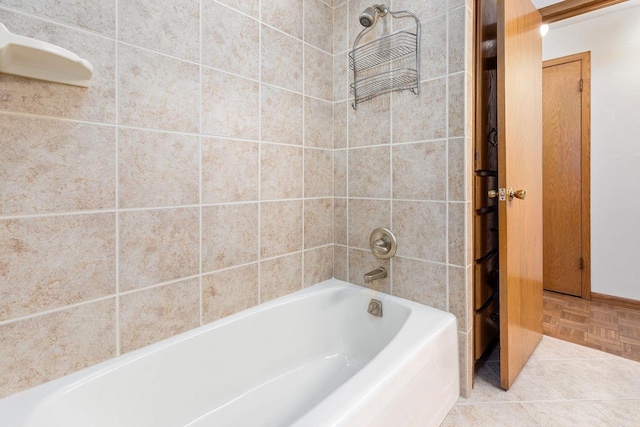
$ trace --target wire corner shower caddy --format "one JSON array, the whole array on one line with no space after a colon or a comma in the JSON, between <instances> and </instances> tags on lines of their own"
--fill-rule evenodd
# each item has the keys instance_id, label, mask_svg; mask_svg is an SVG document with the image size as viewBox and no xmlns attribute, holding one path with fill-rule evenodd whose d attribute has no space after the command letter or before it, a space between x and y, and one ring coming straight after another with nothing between
<instances>
[{"instance_id":1,"label":"wire corner shower caddy","mask_svg":"<svg viewBox=\"0 0 640 427\"><path fill-rule=\"evenodd\" d=\"M354 42L353 48L349 53L349 66L353 73L353 81L350 85L350 92L354 96L353 109L357 109L358 104L390 92L408 90L418 96L420 89L420 35L421 27L420 22L416 15L409 11L390 11L386 5L375 5L366 9L359 17L359 21L365 28L359 33ZM415 22L415 31L401 30L378 38L358 46L361 39L374 28L379 18L383 18L387 15L396 18L413 18Z\"/></svg>"}]
</instances>

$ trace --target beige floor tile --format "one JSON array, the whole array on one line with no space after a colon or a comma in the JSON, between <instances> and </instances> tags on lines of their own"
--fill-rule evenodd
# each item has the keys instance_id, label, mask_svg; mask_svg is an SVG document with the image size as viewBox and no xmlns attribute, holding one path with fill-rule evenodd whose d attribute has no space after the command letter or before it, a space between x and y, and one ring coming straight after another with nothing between
<instances>
[{"instance_id":1,"label":"beige floor tile","mask_svg":"<svg viewBox=\"0 0 640 427\"><path fill-rule=\"evenodd\" d=\"M527 411L543 426L565 427L573 427L577 426L584 427L613 427L617 425L601 412L590 402L566 402L523 402L522 404Z\"/></svg>"},{"instance_id":2,"label":"beige floor tile","mask_svg":"<svg viewBox=\"0 0 640 427\"><path fill-rule=\"evenodd\" d=\"M467 405L460 405L456 407L469 427L512 427L516 426L520 427L535 426L540 425L525 409L520 403L488 403L490 404Z\"/></svg>"},{"instance_id":3,"label":"beige floor tile","mask_svg":"<svg viewBox=\"0 0 640 427\"><path fill-rule=\"evenodd\" d=\"M544 336L538 347L533 354L531 359L538 360L548 360L559 359L563 360L572 359L601 358L610 358L615 356L601 351L578 345L552 337Z\"/></svg>"},{"instance_id":4,"label":"beige floor tile","mask_svg":"<svg viewBox=\"0 0 640 427\"><path fill-rule=\"evenodd\" d=\"M443 422L439 427L464 427L469 426L464 419L459 413L454 406Z\"/></svg>"},{"instance_id":5,"label":"beige floor tile","mask_svg":"<svg viewBox=\"0 0 640 427\"><path fill-rule=\"evenodd\" d=\"M618 400L616 401L594 402L594 406L616 423L621 426L628 427L635 427L640 425L640 400Z\"/></svg>"},{"instance_id":6,"label":"beige floor tile","mask_svg":"<svg viewBox=\"0 0 640 427\"><path fill-rule=\"evenodd\" d=\"M525 367L511 389L522 401L526 400L605 399L640 398L640 366L635 362L620 358L599 359L547 360L543 361L531 360Z\"/></svg>"}]
</instances>

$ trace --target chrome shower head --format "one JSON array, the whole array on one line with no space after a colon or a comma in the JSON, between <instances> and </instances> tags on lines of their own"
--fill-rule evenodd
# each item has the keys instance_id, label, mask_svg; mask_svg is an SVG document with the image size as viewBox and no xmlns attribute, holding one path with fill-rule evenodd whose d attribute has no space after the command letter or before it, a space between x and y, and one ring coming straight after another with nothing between
<instances>
[{"instance_id":1,"label":"chrome shower head","mask_svg":"<svg viewBox=\"0 0 640 427\"><path fill-rule=\"evenodd\" d=\"M370 27L374 25L377 20L379 16L384 16L388 11L388 7L385 5L380 5L376 4L376 5L366 8L359 16L359 21L363 27Z\"/></svg>"},{"instance_id":2,"label":"chrome shower head","mask_svg":"<svg viewBox=\"0 0 640 427\"><path fill-rule=\"evenodd\" d=\"M360 14L359 19L360 22L362 26L366 27L370 27L374 24L377 19L378 10L374 7L368 7Z\"/></svg>"}]
</instances>

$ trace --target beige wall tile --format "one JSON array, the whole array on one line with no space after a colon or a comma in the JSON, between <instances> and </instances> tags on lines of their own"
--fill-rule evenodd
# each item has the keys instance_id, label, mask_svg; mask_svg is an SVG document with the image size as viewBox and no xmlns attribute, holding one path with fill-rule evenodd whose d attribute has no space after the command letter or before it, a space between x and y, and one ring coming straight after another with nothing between
<instances>
[{"instance_id":1,"label":"beige wall tile","mask_svg":"<svg viewBox=\"0 0 640 427\"><path fill-rule=\"evenodd\" d=\"M448 244L449 258L449 263L458 266L467 266L471 261L471 259L467 257L466 238L466 226L465 222L466 210L466 203L449 203L449 208L448 225L449 229L448 234L449 240Z\"/></svg>"},{"instance_id":2,"label":"beige wall tile","mask_svg":"<svg viewBox=\"0 0 640 427\"><path fill-rule=\"evenodd\" d=\"M364 274L380 267L384 267L389 274L391 270L389 260L384 260L374 257L369 250L349 249L349 262L348 281L353 284L369 288L380 292L391 293L391 282L389 277L377 280L372 283L364 283Z\"/></svg>"},{"instance_id":3,"label":"beige wall tile","mask_svg":"<svg viewBox=\"0 0 640 427\"><path fill-rule=\"evenodd\" d=\"M298 94L271 86L265 85L261 85L261 139L265 141L299 145L303 145L303 96Z\"/></svg>"},{"instance_id":4,"label":"beige wall tile","mask_svg":"<svg viewBox=\"0 0 640 427\"><path fill-rule=\"evenodd\" d=\"M333 167L334 171L333 182L333 195L336 197L343 197L347 196L347 150L335 150L334 153L334 162Z\"/></svg>"},{"instance_id":5,"label":"beige wall tile","mask_svg":"<svg viewBox=\"0 0 640 427\"><path fill-rule=\"evenodd\" d=\"M390 172L390 149L387 145L386 147L377 147L349 150L348 169L349 167L348 188L350 197L390 198L390 192L391 183Z\"/></svg>"},{"instance_id":6,"label":"beige wall tile","mask_svg":"<svg viewBox=\"0 0 640 427\"><path fill-rule=\"evenodd\" d=\"M202 272L208 272L257 261L259 248L259 228L258 221L259 217L258 202L248 204L237 204L213 206L206 206L202 208Z\"/></svg>"},{"instance_id":7,"label":"beige wall tile","mask_svg":"<svg viewBox=\"0 0 640 427\"><path fill-rule=\"evenodd\" d=\"M373 200L349 199L348 204L349 218L348 222L349 246L369 250L369 239L372 231L377 228L381 227L390 228L391 220L390 208L392 204L387 200Z\"/></svg>"},{"instance_id":8,"label":"beige wall tile","mask_svg":"<svg viewBox=\"0 0 640 427\"><path fill-rule=\"evenodd\" d=\"M202 278L203 310L203 323L209 323L214 321L257 305L258 301L258 263L226 270L203 276Z\"/></svg>"},{"instance_id":9,"label":"beige wall tile","mask_svg":"<svg viewBox=\"0 0 640 427\"><path fill-rule=\"evenodd\" d=\"M333 29L332 25L333 17L333 8L320 0L304 0L304 40L314 46L328 53L333 53Z\"/></svg>"},{"instance_id":10,"label":"beige wall tile","mask_svg":"<svg viewBox=\"0 0 640 427\"><path fill-rule=\"evenodd\" d=\"M259 14L259 0L220 0L220 3L227 5L233 8L253 17L258 18Z\"/></svg>"},{"instance_id":11,"label":"beige wall tile","mask_svg":"<svg viewBox=\"0 0 640 427\"><path fill-rule=\"evenodd\" d=\"M271 200L302 197L303 191L303 148L299 147L270 144L262 144L261 153L261 194L262 200Z\"/></svg>"},{"instance_id":12,"label":"beige wall tile","mask_svg":"<svg viewBox=\"0 0 640 427\"><path fill-rule=\"evenodd\" d=\"M5 6L31 14L43 17L66 24L111 36L115 36L115 19L116 11L115 2L111 1L95 0L65 0L63 3L58 0L34 0L30 1L18 0L0 0L0 5Z\"/></svg>"},{"instance_id":13,"label":"beige wall tile","mask_svg":"<svg viewBox=\"0 0 640 427\"><path fill-rule=\"evenodd\" d=\"M350 97L349 90L349 85L353 79L352 74L349 69L348 54L345 52L334 56L333 61L333 101L342 101L347 99Z\"/></svg>"},{"instance_id":14,"label":"beige wall tile","mask_svg":"<svg viewBox=\"0 0 640 427\"><path fill-rule=\"evenodd\" d=\"M449 127L449 135L453 137L465 136L465 74L457 74L449 77L449 109L448 113Z\"/></svg>"},{"instance_id":15,"label":"beige wall tile","mask_svg":"<svg viewBox=\"0 0 640 427\"><path fill-rule=\"evenodd\" d=\"M467 192L472 190L466 186L466 181L471 174L466 172L469 170L466 167L465 160L466 140L463 138L458 138L454 139L450 139L448 143L448 169L449 191L449 201L465 201L470 199L470 196L467 196Z\"/></svg>"},{"instance_id":16,"label":"beige wall tile","mask_svg":"<svg viewBox=\"0 0 640 427\"><path fill-rule=\"evenodd\" d=\"M460 395L465 398L469 398L471 394L473 386L473 372L474 366L473 347L474 339L473 328L467 333L458 331L458 345L459 361L460 383Z\"/></svg>"},{"instance_id":17,"label":"beige wall tile","mask_svg":"<svg viewBox=\"0 0 640 427\"><path fill-rule=\"evenodd\" d=\"M374 145L388 144L390 141L390 117L389 110L391 106L389 95L382 95L367 102L359 104L357 111L350 107L348 108L349 114L348 122L349 132L348 140L349 142L349 147L360 147ZM415 110L411 112L413 119L418 119Z\"/></svg>"},{"instance_id":18,"label":"beige wall tile","mask_svg":"<svg viewBox=\"0 0 640 427\"><path fill-rule=\"evenodd\" d=\"M334 198L334 243L347 246L347 199L339 198Z\"/></svg>"},{"instance_id":19,"label":"beige wall tile","mask_svg":"<svg viewBox=\"0 0 640 427\"><path fill-rule=\"evenodd\" d=\"M442 310L447 310L447 269L446 265L421 261L398 257L393 257L393 294L403 298Z\"/></svg>"},{"instance_id":20,"label":"beige wall tile","mask_svg":"<svg viewBox=\"0 0 640 427\"><path fill-rule=\"evenodd\" d=\"M299 0L270 0L261 2L262 18L264 22L299 39L303 39L303 2Z\"/></svg>"},{"instance_id":21,"label":"beige wall tile","mask_svg":"<svg viewBox=\"0 0 640 427\"><path fill-rule=\"evenodd\" d=\"M416 14L420 20L426 20L432 17L446 12L448 8L447 2L443 0L394 0L394 6L395 10L409 10Z\"/></svg>"},{"instance_id":22,"label":"beige wall tile","mask_svg":"<svg viewBox=\"0 0 640 427\"><path fill-rule=\"evenodd\" d=\"M304 148L304 193L305 197L328 197L333 195L333 152L330 150L321 150Z\"/></svg>"},{"instance_id":23,"label":"beige wall tile","mask_svg":"<svg viewBox=\"0 0 640 427\"><path fill-rule=\"evenodd\" d=\"M407 91L395 93L393 97L393 143L440 139L446 137L446 79L438 79L421 83L421 93L417 96Z\"/></svg>"},{"instance_id":24,"label":"beige wall tile","mask_svg":"<svg viewBox=\"0 0 640 427\"><path fill-rule=\"evenodd\" d=\"M473 3L473 0L467 0L466 20L465 27L465 71L471 74L474 74L474 68L473 64L474 58L474 51L475 47L474 32L475 21L474 17L475 3Z\"/></svg>"},{"instance_id":25,"label":"beige wall tile","mask_svg":"<svg viewBox=\"0 0 640 427\"><path fill-rule=\"evenodd\" d=\"M199 131L200 96L199 69L197 65L181 61L155 53L125 45L119 45L119 105L120 123L124 125L189 132Z\"/></svg>"},{"instance_id":26,"label":"beige wall tile","mask_svg":"<svg viewBox=\"0 0 640 427\"><path fill-rule=\"evenodd\" d=\"M0 20L11 32L55 44L73 52L93 64L94 71L90 89L82 89L71 86L3 74L2 79L2 97L0 97L0 110L10 112L18 112L108 123L114 123L116 107L115 92L115 41L51 23L38 20L5 10L0 10ZM49 9L46 1L37 10ZM58 6L50 10L59 11ZM84 10L81 4L79 10ZM19 1L21 5L26 3Z\"/></svg>"},{"instance_id":27,"label":"beige wall tile","mask_svg":"<svg viewBox=\"0 0 640 427\"><path fill-rule=\"evenodd\" d=\"M115 207L115 131L113 127L80 124L60 121L0 114L0 159L0 215L10 215L61 212L91 209L106 209Z\"/></svg>"},{"instance_id":28,"label":"beige wall tile","mask_svg":"<svg viewBox=\"0 0 640 427\"><path fill-rule=\"evenodd\" d=\"M446 75L447 69L447 46L446 42L447 32L447 26L446 15L443 14L422 22L421 53L421 63L420 76L421 80L431 79Z\"/></svg>"},{"instance_id":29,"label":"beige wall tile","mask_svg":"<svg viewBox=\"0 0 640 427\"><path fill-rule=\"evenodd\" d=\"M465 59L466 35L465 31L466 23L466 7L461 7L451 11L448 13L449 19L448 23L449 27L448 32L449 38L448 42L449 56L449 73L456 73L465 69Z\"/></svg>"},{"instance_id":30,"label":"beige wall tile","mask_svg":"<svg viewBox=\"0 0 640 427\"><path fill-rule=\"evenodd\" d=\"M339 280L348 281L348 268L347 255L348 251L346 247L342 246L334 245L334 277Z\"/></svg>"},{"instance_id":31,"label":"beige wall tile","mask_svg":"<svg viewBox=\"0 0 640 427\"><path fill-rule=\"evenodd\" d=\"M119 40L192 61L199 61L200 33L200 8L198 0L166 0L159 2L144 0L130 0L118 3L119 23Z\"/></svg>"},{"instance_id":32,"label":"beige wall tile","mask_svg":"<svg viewBox=\"0 0 640 427\"><path fill-rule=\"evenodd\" d=\"M324 247L308 250L304 252L304 286L307 287L331 279L333 276L333 256L334 252L332 244Z\"/></svg>"},{"instance_id":33,"label":"beige wall tile","mask_svg":"<svg viewBox=\"0 0 640 427\"><path fill-rule=\"evenodd\" d=\"M203 0L202 5L203 10L202 25L202 59L204 64L210 66L250 78L257 79L259 75L259 48L260 31L259 22L233 10L225 7L212 0Z\"/></svg>"},{"instance_id":34,"label":"beige wall tile","mask_svg":"<svg viewBox=\"0 0 640 427\"><path fill-rule=\"evenodd\" d=\"M0 221L0 303L0 320L6 320L106 296L115 292L115 214L93 214L89 215L60 216L4 220Z\"/></svg>"},{"instance_id":35,"label":"beige wall tile","mask_svg":"<svg viewBox=\"0 0 640 427\"><path fill-rule=\"evenodd\" d=\"M304 97L304 129L305 147L311 147L329 149L333 149L333 103L327 102L308 97Z\"/></svg>"},{"instance_id":36,"label":"beige wall tile","mask_svg":"<svg viewBox=\"0 0 640 427\"><path fill-rule=\"evenodd\" d=\"M259 135L259 83L236 76L213 70L202 69L202 82L202 132L209 135L233 137L238 138L257 140Z\"/></svg>"},{"instance_id":37,"label":"beige wall tile","mask_svg":"<svg viewBox=\"0 0 640 427\"><path fill-rule=\"evenodd\" d=\"M120 250L119 263L120 291L127 291L178 279L198 274L199 248L199 218L198 208L179 208L141 211L120 212Z\"/></svg>"},{"instance_id":38,"label":"beige wall tile","mask_svg":"<svg viewBox=\"0 0 640 427\"><path fill-rule=\"evenodd\" d=\"M260 302L263 303L299 290L302 288L302 252L261 262Z\"/></svg>"},{"instance_id":39,"label":"beige wall tile","mask_svg":"<svg viewBox=\"0 0 640 427\"><path fill-rule=\"evenodd\" d=\"M432 142L413 144L404 144L393 147L393 197L400 199L446 200L446 167L446 144L445 140Z\"/></svg>"},{"instance_id":40,"label":"beige wall tile","mask_svg":"<svg viewBox=\"0 0 640 427\"><path fill-rule=\"evenodd\" d=\"M115 303L115 298L109 299L0 326L0 346L3 350L0 359L0 376L3 380L0 387L0 398L57 378L116 356Z\"/></svg>"},{"instance_id":41,"label":"beige wall tile","mask_svg":"<svg viewBox=\"0 0 640 427\"><path fill-rule=\"evenodd\" d=\"M445 235L446 223L446 204L437 202L409 202L393 201L393 230L398 240L398 247L397 256L415 258L429 261L446 262L446 239Z\"/></svg>"},{"instance_id":42,"label":"beige wall tile","mask_svg":"<svg viewBox=\"0 0 640 427\"><path fill-rule=\"evenodd\" d=\"M125 353L168 338L199 326L200 322L200 313L199 280L197 278L139 291L120 296L119 303L119 316L121 352Z\"/></svg>"},{"instance_id":43,"label":"beige wall tile","mask_svg":"<svg viewBox=\"0 0 640 427\"><path fill-rule=\"evenodd\" d=\"M258 200L259 172L259 144L243 141L225 140L210 138L203 138L202 143L202 195L203 203L215 203L249 201Z\"/></svg>"},{"instance_id":44,"label":"beige wall tile","mask_svg":"<svg viewBox=\"0 0 640 427\"><path fill-rule=\"evenodd\" d=\"M302 201L286 201L284 202L271 202L261 203L261 257L266 258L273 257L301 250L302 248L302 212L303 208Z\"/></svg>"},{"instance_id":45,"label":"beige wall tile","mask_svg":"<svg viewBox=\"0 0 640 427\"><path fill-rule=\"evenodd\" d=\"M194 136L127 129L119 129L119 195L121 208L157 207L198 204L199 200L199 138Z\"/></svg>"},{"instance_id":46,"label":"beige wall tile","mask_svg":"<svg viewBox=\"0 0 640 427\"><path fill-rule=\"evenodd\" d=\"M308 249L329 244L333 242L333 198L327 198L325 199L319 199L305 200L304 205L304 248Z\"/></svg>"},{"instance_id":47,"label":"beige wall tile","mask_svg":"<svg viewBox=\"0 0 640 427\"><path fill-rule=\"evenodd\" d=\"M351 48L348 43L348 26L347 5L343 4L333 9L333 54L341 53Z\"/></svg>"},{"instance_id":48,"label":"beige wall tile","mask_svg":"<svg viewBox=\"0 0 640 427\"><path fill-rule=\"evenodd\" d=\"M304 49L304 94L323 99L328 101L332 100L333 94L333 80L332 76L333 62L333 57L329 54L317 49L311 47L307 45Z\"/></svg>"},{"instance_id":49,"label":"beige wall tile","mask_svg":"<svg viewBox=\"0 0 640 427\"><path fill-rule=\"evenodd\" d=\"M349 102L345 101L334 104L333 131L334 135L333 146L336 149L347 148L348 130L347 120L348 116L348 111L351 107Z\"/></svg>"},{"instance_id":50,"label":"beige wall tile","mask_svg":"<svg viewBox=\"0 0 640 427\"><path fill-rule=\"evenodd\" d=\"M468 332L473 325L473 272L472 267L463 268L459 267L449 266L449 280L448 284L449 292L449 302L448 311L452 313L457 317L458 323L458 330L464 332Z\"/></svg>"},{"instance_id":51,"label":"beige wall tile","mask_svg":"<svg viewBox=\"0 0 640 427\"><path fill-rule=\"evenodd\" d=\"M465 96L464 94L466 104L465 107L465 136L470 139L474 134L474 110L475 112L474 103L474 79L472 73L466 73L465 76Z\"/></svg>"},{"instance_id":52,"label":"beige wall tile","mask_svg":"<svg viewBox=\"0 0 640 427\"><path fill-rule=\"evenodd\" d=\"M267 83L298 92L302 92L303 88L303 47L301 42L280 32L262 25L261 52L262 81ZM275 3L276 1L272 2L264 2L263 7L267 4ZM302 2L294 1L299 4L301 9Z\"/></svg>"}]
</instances>

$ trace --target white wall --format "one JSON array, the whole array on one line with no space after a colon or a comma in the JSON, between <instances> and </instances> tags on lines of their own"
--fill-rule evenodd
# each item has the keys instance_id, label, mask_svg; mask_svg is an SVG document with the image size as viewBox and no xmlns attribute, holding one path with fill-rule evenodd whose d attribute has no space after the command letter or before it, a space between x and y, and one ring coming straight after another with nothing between
<instances>
[{"instance_id":1,"label":"white wall","mask_svg":"<svg viewBox=\"0 0 640 427\"><path fill-rule=\"evenodd\" d=\"M578 22L562 23L560 27L553 28L543 40L543 56L545 60L591 50L592 70L591 194L592 246L592 291L599 293L640 300L640 4L630 8Z\"/></svg>"}]
</instances>

